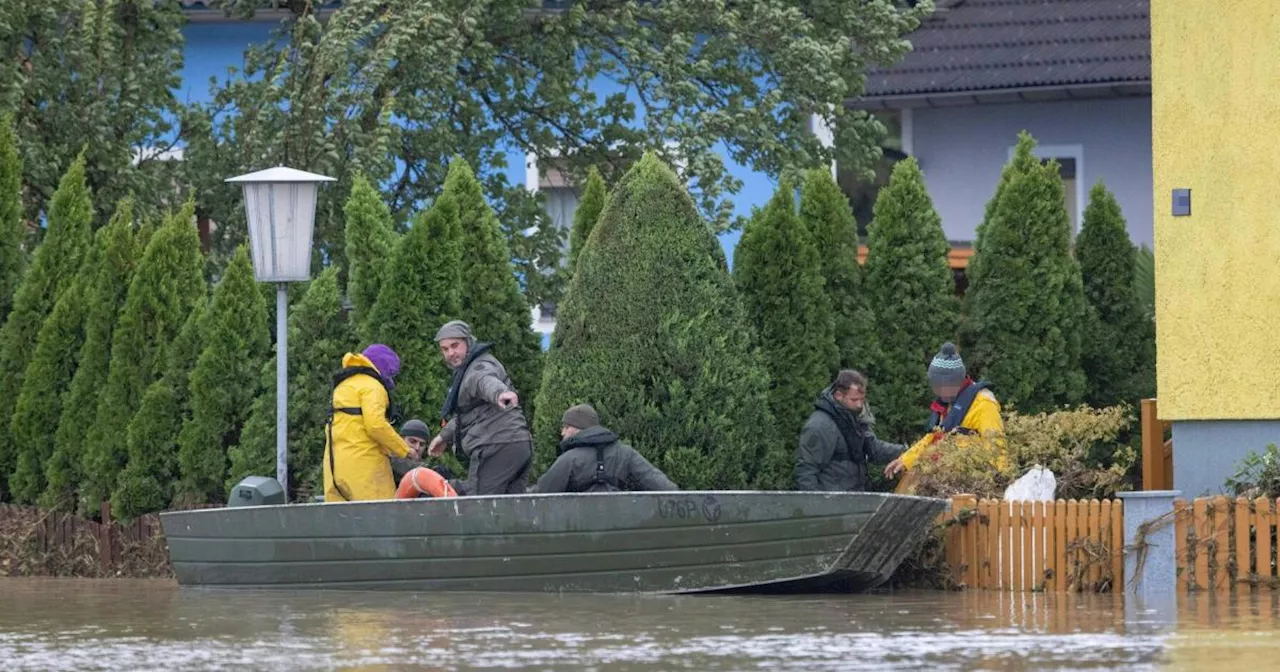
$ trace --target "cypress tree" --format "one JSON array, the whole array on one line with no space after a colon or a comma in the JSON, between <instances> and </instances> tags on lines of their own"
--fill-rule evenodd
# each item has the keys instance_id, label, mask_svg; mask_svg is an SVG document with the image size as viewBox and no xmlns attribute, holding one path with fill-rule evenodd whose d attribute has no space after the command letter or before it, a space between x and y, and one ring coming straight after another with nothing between
<instances>
[{"instance_id":1,"label":"cypress tree","mask_svg":"<svg viewBox=\"0 0 1280 672\"><path fill-rule=\"evenodd\" d=\"M10 480L10 490L16 502L34 503L45 489L45 468L55 446L55 437L62 412L62 403L79 365L78 358L86 338L86 320L96 301L107 301L110 297L106 293L121 274L127 274L136 257L132 227L133 208L130 200L121 201L108 225L98 231L86 262L71 288L60 296L49 318L44 322L16 404L12 430L19 451L17 468Z\"/></svg>"},{"instance_id":2,"label":"cypress tree","mask_svg":"<svg viewBox=\"0 0 1280 672\"><path fill-rule=\"evenodd\" d=\"M0 325L5 324L25 263L23 244L26 229L23 224L21 191L22 165L18 150L12 114L0 117Z\"/></svg>"},{"instance_id":3,"label":"cypress tree","mask_svg":"<svg viewBox=\"0 0 1280 672\"><path fill-rule=\"evenodd\" d=\"M74 508L76 489L80 474L80 456L85 444L85 437L95 418L100 389L105 385L108 373L111 338L133 274L154 227L146 224L132 232L127 243L119 234L115 221L129 222L132 218L132 199L126 199L118 205L112 222L97 235L106 237L104 256L99 262L97 278L88 292L84 331L84 343L78 354L76 370L62 404L60 414L55 426L54 449L45 469L46 489L40 499L40 505L49 508Z\"/></svg>"},{"instance_id":4,"label":"cypress tree","mask_svg":"<svg viewBox=\"0 0 1280 672\"><path fill-rule=\"evenodd\" d=\"M342 357L356 340L353 328L342 311L337 269L331 266L310 283L301 301L291 309L289 317L289 401L288 452L291 496L321 462L325 440L323 430L331 400L331 381ZM261 370L262 392L254 402L239 443L230 452L230 474L226 483L228 490L243 478L250 475L274 476L276 465L276 404L275 371L276 361L273 357Z\"/></svg>"},{"instance_id":5,"label":"cypress tree","mask_svg":"<svg viewBox=\"0 0 1280 672\"><path fill-rule=\"evenodd\" d=\"M409 417L438 418L451 376L433 340L435 330L446 321L457 318L461 311L461 232L456 199L442 197L428 210L417 218L412 228L398 240L388 271L371 315L371 341L384 343L396 351L402 363L393 397Z\"/></svg>"},{"instance_id":6,"label":"cypress tree","mask_svg":"<svg viewBox=\"0 0 1280 672\"><path fill-rule=\"evenodd\" d=\"M820 257L809 232L796 213L790 184L784 182L764 209L757 211L747 226L736 249L733 273L745 307L747 319L759 341L760 349L771 378L770 406L780 432L784 437L799 432L811 411L814 398L826 386L839 363L840 355L836 345L830 301L825 292Z\"/></svg>"},{"instance_id":7,"label":"cypress tree","mask_svg":"<svg viewBox=\"0 0 1280 672\"><path fill-rule=\"evenodd\" d=\"M558 315L556 346L549 352L534 424L539 464L543 469L553 461L562 411L575 403L592 402L606 425L617 432L685 489L741 488L756 484L774 488L790 475L774 458L787 447L774 441L774 426L768 408L768 378L758 354L753 351L749 329L717 239L672 171L649 152L616 185L581 256Z\"/></svg>"},{"instance_id":8,"label":"cypress tree","mask_svg":"<svg viewBox=\"0 0 1280 672\"><path fill-rule=\"evenodd\" d=\"M825 280L825 291L829 299L839 355L839 368L867 369L878 357L878 347L873 314L869 303L864 295L862 269L858 262L858 241L857 223L846 197L827 169L813 169L806 174L800 197L800 217L811 235L819 256L822 276Z\"/></svg>"},{"instance_id":9,"label":"cypress tree","mask_svg":"<svg viewBox=\"0 0 1280 672\"><path fill-rule=\"evenodd\" d=\"M227 475L227 452L230 447L236 445L261 383L259 374L270 347L266 305L255 281L247 247L240 246L215 289L202 325L203 349L190 376L190 417L185 421L179 437L180 497L184 503L225 502L224 482Z\"/></svg>"},{"instance_id":10,"label":"cypress tree","mask_svg":"<svg viewBox=\"0 0 1280 672\"><path fill-rule=\"evenodd\" d=\"M1095 407L1105 407L1123 403L1136 407L1141 399L1154 393L1154 325L1141 306L1135 287L1135 248L1129 237L1125 220L1113 195L1100 182L1092 188L1081 231L1076 241L1076 252L1080 266L1088 312L1081 359L1087 382L1086 402Z\"/></svg>"},{"instance_id":11,"label":"cypress tree","mask_svg":"<svg viewBox=\"0 0 1280 672\"><path fill-rule=\"evenodd\" d=\"M1063 187L1056 162L1042 163L1033 156L1034 140L1026 132L1020 134L1017 149L990 211L975 252L978 263L971 269L968 323L974 337L969 366L999 386L1002 402L1028 414L1080 402L1086 389L1080 362L1082 336L1086 314L1080 268L1071 252L1071 229L1064 203Z\"/></svg>"},{"instance_id":12,"label":"cypress tree","mask_svg":"<svg viewBox=\"0 0 1280 672\"><path fill-rule=\"evenodd\" d=\"M43 323L64 291L73 284L86 252L91 246L91 224L93 208L85 177L85 163L83 152L64 175L49 207L47 231L35 254L33 262L16 290L11 311L0 333L0 486L4 486L16 467L17 449L10 424L17 399ZM8 495L7 487L0 487L0 499Z\"/></svg>"},{"instance_id":13,"label":"cypress tree","mask_svg":"<svg viewBox=\"0 0 1280 672\"><path fill-rule=\"evenodd\" d=\"M348 266L347 295L353 305L353 321L361 338L366 339L369 333L368 318L377 299L387 271L386 264L394 249L397 236L390 210L382 200L379 193L363 174L356 174L350 194L344 208L345 228L345 253Z\"/></svg>"},{"instance_id":14,"label":"cypress tree","mask_svg":"<svg viewBox=\"0 0 1280 672\"><path fill-rule=\"evenodd\" d=\"M456 202L462 235L461 298L461 315L471 326L477 338L494 344L494 353L508 371L528 418L532 420L537 389L541 378L541 339L532 329L528 305L520 290L504 235L496 216L485 200L481 185L466 162L456 158L450 166L444 185L443 196Z\"/></svg>"},{"instance_id":15,"label":"cypress tree","mask_svg":"<svg viewBox=\"0 0 1280 672\"><path fill-rule=\"evenodd\" d=\"M97 511L100 501L109 497L128 458L127 429L147 388L164 373L167 363L167 352L198 299L206 293L199 239L193 222L194 202L188 201L180 211L168 217L164 225L152 235L130 283L120 317L111 338L111 354L106 384L99 396L94 422L85 441L81 455L81 505L87 512Z\"/></svg>"},{"instance_id":16,"label":"cypress tree","mask_svg":"<svg viewBox=\"0 0 1280 672\"><path fill-rule=\"evenodd\" d=\"M566 266L569 278L571 278L578 258L605 205L607 198L607 190L603 178L597 168L592 166L589 170L583 191L575 212L573 224L571 229L568 254Z\"/></svg>"},{"instance_id":17,"label":"cypress tree","mask_svg":"<svg viewBox=\"0 0 1280 672\"><path fill-rule=\"evenodd\" d=\"M173 497L174 485L178 479L178 437L185 421L190 418L190 393L189 378L202 349L202 333L208 300L201 295L196 301L181 330L166 352L164 374L147 388L126 432L128 462L118 479L112 497L112 508L115 515L125 520L164 509Z\"/></svg>"},{"instance_id":18,"label":"cypress tree","mask_svg":"<svg viewBox=\"0 0 1280 672\"><path fill-rule=\"evenodd\" d=\"M868 227L868 256L865 269L866 294L875 311L875 323L880 331L881 353L872 369L870 383L876 401L878 434L899 441L911 441L920 435L932 395L927 378L929 360L943 342L953 338L958 318L953 276L947 260L949 245L925 186L923 176L914 157L896 163L887 186L880 191L875 204L873 220Z\"/></svg>"}]
</instances>

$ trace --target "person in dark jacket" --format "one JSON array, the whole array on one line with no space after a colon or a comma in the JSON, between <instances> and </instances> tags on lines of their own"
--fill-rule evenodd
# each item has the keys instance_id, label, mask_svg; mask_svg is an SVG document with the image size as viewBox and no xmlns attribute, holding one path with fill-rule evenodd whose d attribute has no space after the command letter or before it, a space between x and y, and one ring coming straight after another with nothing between
<instances>
[{"instance_id":1,"label":"person in dark jacket","mask_svg":"<svg viewBox=\"0 0 1280 672\"><path fill-rule=\"evenodd\" d=\"M515 390L502 364L490 353L491 343L478 343L466 321L454 320L442 326L435 337L444 360L454 373L442 412L446 425L427 447L430 455L441 456L447 446L452 445L456 454L459 449L469 458L469 472L465 481L453 484L461 495L519 494L526 492L533 451L532 439Z\"/></svg>"},{"instance_id":2,"label":"person in dark jacket","mask_svg":"<svg viewBox=\"0 0 1280 672\"><path fill-rule=\"evenodd\" d=\"M675 491L679 489L668 477L630 446L620 442L616 434L600 425L598 415L592 406L584 403L569 408L562 417L562 440L559 446L557 459L536 484L535 491L541 493L638 491Z\"/></svg>"},{"instance_id":3,"label":"person in dark jacket","mask_svg":"<svg viewBox=\"0 0 1280 672\"><path fill-rule=\"evenodd\" d=\"M831 385L822 392L815 404L816 408L801 430L796 455L795 474L797 489L808 491L864 491L867 486L867 462L889 463L906 451L906 446L879 440L862 412L865 407L866 379L861 373L853 370L841 370Z\"/></svg>"},{"instance_id":4,"label":"person in dark jacket","mask_svg":"<svg viewBox=\"0 0 1280 672\"><path fill-rule=\"evenodd\" d=\"M428 425L420 419L410 419L403 424L400 429L400 434L415 455L423 455L432 437L431 431ZM454 474L442 464L428 465L425 460L416 458L410 455L405 457L390 457L395 482L399 483L407 473L418 467L426 466L441 474L445 479L454 479Z\"/></svg>"}]
</instances>

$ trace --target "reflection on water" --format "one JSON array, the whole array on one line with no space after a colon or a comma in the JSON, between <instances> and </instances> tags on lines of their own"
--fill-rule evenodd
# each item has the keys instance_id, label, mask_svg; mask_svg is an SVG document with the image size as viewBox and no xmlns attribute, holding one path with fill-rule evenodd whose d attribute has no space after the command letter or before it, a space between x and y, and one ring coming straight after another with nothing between
<instances>
[{"instance_id":1,"label":"reflection on water","mask_svg":"<svg viewBox=\"0 0 1280 672\"><path fill-rule=\"evenodd\" d=\"M172 582L39 579L4 579L0 583L0 655L4 669L403 669L453 670L483 668L577 669L802 670L870 669L995 670L1054 669L1216 669L1227 659L1234 669L1267 669L1280 658L1280 642L1273 636L1280 600L1269 592L1239 601L1184 597L1174 618L1143 612L1113 597L920 592L818 597L674 597L333 592L235 592L177 588Z\"/></svg>"}]
</instances>

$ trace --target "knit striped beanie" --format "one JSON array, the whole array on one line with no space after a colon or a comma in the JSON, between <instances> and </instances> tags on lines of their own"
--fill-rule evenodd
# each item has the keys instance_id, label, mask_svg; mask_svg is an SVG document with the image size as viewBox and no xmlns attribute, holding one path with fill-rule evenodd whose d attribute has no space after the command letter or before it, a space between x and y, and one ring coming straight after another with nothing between
<instances>
[{"instance_id":1,"label":"knit striped beanie","mask_svg":"<svg viewBox=\"0 0 1280 672\"><path fill-rule=\"evenodd\" d=\"M959 386L963 383L967 375L966 368L953 343L947 342L942 345L939 351L932 360L928 369L928 378L932 386Z\"/></svg>"}]
</instances>

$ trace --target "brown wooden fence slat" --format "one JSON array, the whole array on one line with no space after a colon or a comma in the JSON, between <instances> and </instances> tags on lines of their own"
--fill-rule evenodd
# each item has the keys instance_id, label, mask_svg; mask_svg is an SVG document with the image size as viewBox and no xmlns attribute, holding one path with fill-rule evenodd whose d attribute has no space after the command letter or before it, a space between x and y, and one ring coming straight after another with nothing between
<instances>
[{"instance_id":1,"label":"brown wooden fence slat","mask_svg":"<svg viewBox=\"0 0 1280 672\"><path fill-rule=\"evenodd\" d=\"M1187 540L1190 511L1185 499L1177 497L1174 501L1174 521L1175 561L1177 569L1176 584L1181 592L1186 593L1191 585L1191 571L1189 563Z\"/></svg>"},{"instance_id":2,"label":"brown wooden fence slat","mask_svg":"<svg viewBox=\"0 0 1280 672\"><path fill-rule=\"evenodd\" d=\"M1195 498L1193 506L1193 519L1195 562L1194 586L1196 590L1207 590L1212 586L1209 582L1209 554L1211 547L1208 543L1212 536L1212 524L1208 516L1210 502L1208 498Z\"/></svg>"},{"instance_id":3,"label":"brown wooden fence slat","mask_svg":"<svg viewBox=\"0 0 1280 672\"><path fill-rule=\"evenodd\" d=\"M1111 534L1110 547L1112 559L1113 592L1118 593L1123 591L1125 578L1124 573L1124 529L1123 504L1120 500L1116 500L1112 502Z\"/></svg>"},{"instance_id":4,"label":"brown wooden fence slat","mask_svg":"<svg viewBox=\"0 0 1280 672\"><path fill-rule=\"evenodd\" d=\"M1229 500L1222 495L1213 498L1213 520L1214 526L1213 537L1215 544L1213 578L1213 584L1215 592L1224 593L1228 592L1230 585L1228 571L1231 523L1229 513Z\"/></svg>"},{"instance_id":5,"label":"brown wooden fence slat","mask_svg":"<svg viewBox=\"0 0 1280 672\"><path fill-rule=\"evenodd\" d=\"M989 560L988 579L987 587L993 589L1001 589L1005 585L1002 581L1001 544L1002 517L1001 510L1003 503L998 500L988 500L988 514L989 518L988 531L988 556Z\"/></svg>"},{"instance_id":6,"label":"brown wooden fence slat","mask_svg":"<svg viewBox=\"0 0 1280 672\"><path fill-rule=\"evenodd\" d=\"M1238 497L1235 502L1234 519L1235 575L1234 580L1237 587L1243 587L1248 581L1251 574L1252 559L1250 539L1250 531L1252 519L1249 500L1243 497Z\"/></svg>"},{"instance_id":7,"label":"brown wooden fence slat","mask_svg":"<svg viewBox=\"0 0 1280 672\"><path fill-rule=\"evenodd\" d=\"M1055 560L1054 558L1055 587L1058 592L1066 592L1068 588L1068 580L1069 574L1067 548L1067 502L1063 500L1056 500L1055 505L1055 531L1054 536Z\"/></svg>"},{"instance_id":8,"label":"brown wooden fence slat","mask_svg":"<svg viewBox=\"0 0 1280 672\"><path fill-rule=\"evenodd\" d=\"M1274 574L1271 561L1272 540L1271 531L1274 520L1272 509L1272 501L1266 496L1255 499L1255 571L1262 583L1262 588L1266 588Z\"/></svg>"}]
</instances>

